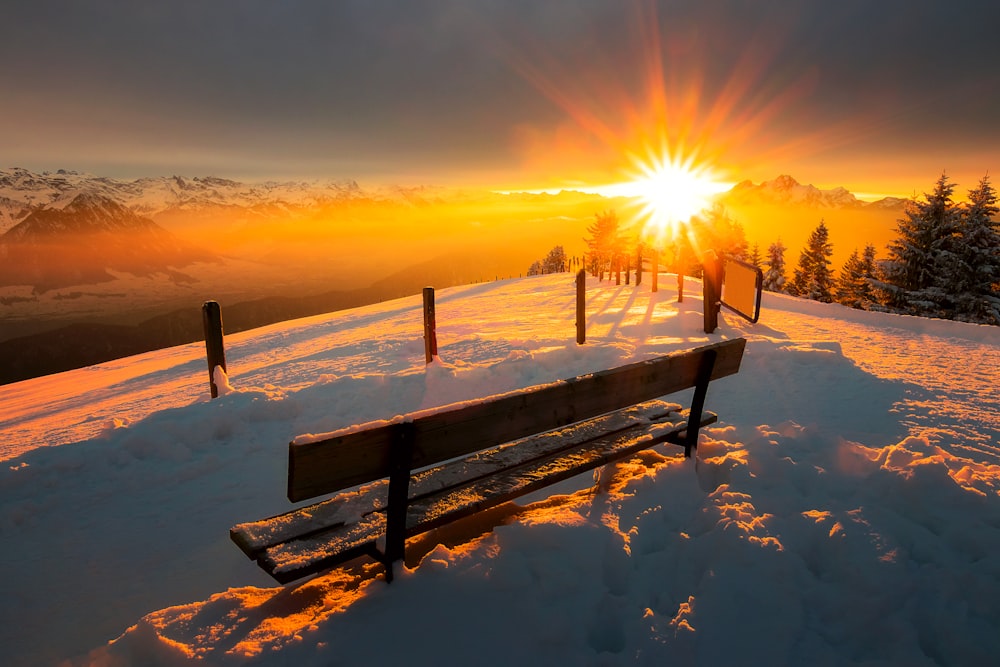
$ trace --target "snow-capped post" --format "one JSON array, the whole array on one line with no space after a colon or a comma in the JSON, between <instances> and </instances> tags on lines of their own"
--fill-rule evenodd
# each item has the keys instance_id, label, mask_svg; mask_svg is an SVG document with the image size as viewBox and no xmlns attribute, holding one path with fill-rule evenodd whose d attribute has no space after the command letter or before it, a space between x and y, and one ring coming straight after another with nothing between
<instances>
[{"instance_id":1,"label":"snow-capped post","mask_svg":"<svg viewBox=\"0 0 1000 667\"><path fill-rule=\"evenodd\" d=\"M639 286L641 283L643 264L643 244L639 243L637 247L636 281L636 286Z\"/></svg>"},{"instance_id":2,"label":"snow-capped post","mask_svg":"<svg viewBox=\"0 0 1000 667\"><path fill-rule=\"evenodd\" d=\"M423 306L424 328L425 350L426 363L430 364L438 353L436 335L436 320L434 298L434 287L423 287Z\"/></svg>"},{"instance_id":3,"label":"snow-capped post","mask_svg":"<svg viewBox=\"0 0 1000 667\"><path fill-rule=\"evenodd\" d=\"M651 258L652 262L651 271L651 276L652 282L651 291L655 293L658 292L658 276L659 272L658 259L658 251L654 250Z\"/></svg>"},{"instance_id":4,"label":"snow-capped post","mask_svg":"<svg viewBox=\"0 0 1000 667\"><path fill-rule=\"evenodd\" d=\"M703 288L704 332L709 334L714 332L718 325L718 314L721 306L722 274L722 264L715 250L708 250L705 254L703 260Z\"/></svg>"},{"instance_id":5,"label":"snow-capped post","mask_svg":"<svg viewBox=\"0 0 1000 667\"><path fill-rule=\"evenodd\" d=\"M585 269L580 269L576 275L576 339L578 344L583 344L585 341L586 317L585 312L585 290L586 274Z\"/></svg>"},{"instance_id":6,"label":"snow-capped post","mask_svg":"<svg viewBox=\"0 0 1000 667\"><path fill-rule=\"evenodd\" d=\"M218 365L223 371L227 371L223 338L223 329L220 305L215 301L206 301L203 305L203 323L207 357L211 398L217 398L219 393L214 377L214 370Z\"/></svg>"}]
</instances>

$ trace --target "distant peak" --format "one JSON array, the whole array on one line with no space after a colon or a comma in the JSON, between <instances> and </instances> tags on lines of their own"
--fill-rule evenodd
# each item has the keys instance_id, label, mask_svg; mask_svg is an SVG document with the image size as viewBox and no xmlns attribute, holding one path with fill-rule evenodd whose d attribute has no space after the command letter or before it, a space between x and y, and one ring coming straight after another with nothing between
<instances>
[{"instance_id":1,"label":"distant peak","mask_svg":"<svg viewBox=\"0 0 1000 667\"><path fill-rule=\"evenodd\" d=\"M780 175L770 182L766 182L761 185L769 185L772 187L780 189L790 189L800 185L800 184L796 179L789 175Z\"/></svg>"},{"instance_id":2,"label":"distant peak","mask_svg":"<svg viewBox=\"0 0 1000 667\"><path fill-rule=\"evenodd\" d=\"M114 199L94 192L84 191L76 195L63 210L78 209L95 206L120 205Z\"/></svg>"}]
</instances>

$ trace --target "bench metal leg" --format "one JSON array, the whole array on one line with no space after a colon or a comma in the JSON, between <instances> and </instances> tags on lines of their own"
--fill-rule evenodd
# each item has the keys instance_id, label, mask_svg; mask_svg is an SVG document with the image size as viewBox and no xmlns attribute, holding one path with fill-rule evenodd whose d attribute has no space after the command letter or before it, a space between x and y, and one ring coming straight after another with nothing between
<instances>
[{"instance_id":1,"label":"bench metal leg","mask_svg":"<svg viewBox=\"0 0 1000 667\"><path fill-rule=\"evenodd\" d=\"M385 574L387 581L392 582L392 563L405 558L406 519L408 504L408 494L414 438L412 421L396 425L396 432L392 448L386 515L385 545L382 561L386 569Z\"/></svg>"},{"instance_id":2,"label":"bench metal leg","mask_svg":"<svg viewBox=\"0 0 1000 667\"><path fill-rule=\"evenodd\" d=\"M717 354L716 350L707 350L703 357L699 368L695 390L690 410L684 445L686 458L690 458L692 450L697 447L701 419L709 383L711 378Z\"/></svg>"}]
</instances>

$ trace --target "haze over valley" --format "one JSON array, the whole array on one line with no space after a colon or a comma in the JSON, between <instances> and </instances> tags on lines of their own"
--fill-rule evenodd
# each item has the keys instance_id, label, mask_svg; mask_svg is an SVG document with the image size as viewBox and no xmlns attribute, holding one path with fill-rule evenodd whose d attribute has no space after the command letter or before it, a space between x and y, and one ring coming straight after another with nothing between
<instances>
[{"instance_id":1,"label":"haze over valley","mask_svg":"<svg viewBox=\"0 0 1000 667\"><path fill-rule=\"evenodd\" d=\"M226 330L233 332L272 322L419 293L423 285L442 287L520 276L552 247L561 244L569 257L584 255L586 228L600 211L615 210L626 226L639 227L641 212L633 199L565 189L555 194L432 187L364 187L353 181L244 183L215 177L167 177L120 180L63 170L38 173L12 167L0 171L0 320L0 349L29 366L12 378L72 367L71 348L87 347L80 360L89 362L197 339L200 335L200 305L211 298L223 305ZM819 219L825 220L834 241L834 266L839 266L860 239L884 248L904 203L896 198L865 203L844 189L822 190L783 176L761 183L741 182L720 196L720 202L746 232L749 243L765 247L779 238L795 253ZM33 355L25 336L33 336L39 351Z\"/></svg>"}]
</instances>

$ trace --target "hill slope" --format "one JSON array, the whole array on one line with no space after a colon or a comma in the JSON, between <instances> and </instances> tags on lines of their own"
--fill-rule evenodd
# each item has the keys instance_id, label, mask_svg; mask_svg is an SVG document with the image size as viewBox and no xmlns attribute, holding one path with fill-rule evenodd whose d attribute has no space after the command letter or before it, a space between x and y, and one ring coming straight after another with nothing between
<instances>
[{"instance_id":1,"label":"hill slope","mask_svg":"<svg viewBox=\"0 0 1000 667\"><path fill-rule=\"evenodd\" d=\"M719 332L705 336L697 294L678 304L665 279L660 291L588 281L588 340L575 345L573 286L568 275L549 276L443 289L436 295L440 361L424 366L420 296L272 326L226 337L232 391L210 402L203 345L195 343L1 388L0 535L10 576L0 580L0 652L9 666L52 664L76 656L75 664L166 665L207 664L440 664L442 652L457 664L928 664L990 664L1000 650L1000 566L1000 398L995 392L1000 345L996 328L864 312L767 294L760 324L749 325L726 314ZM424 544L425 557L389 585L347 568L286 588L277 588L228 541L231 524L284 510L285 445L290 438L585 373L739 334L749 339L741 373L712 384L706 404L722 418L701 440L698 459L686 461L668 448L590 478L569 481L552 500L511 509L497 527L466 523L464 530ZM387 626L398 632L397 641L384 641Z\"/></svg>"}]
</instances>

